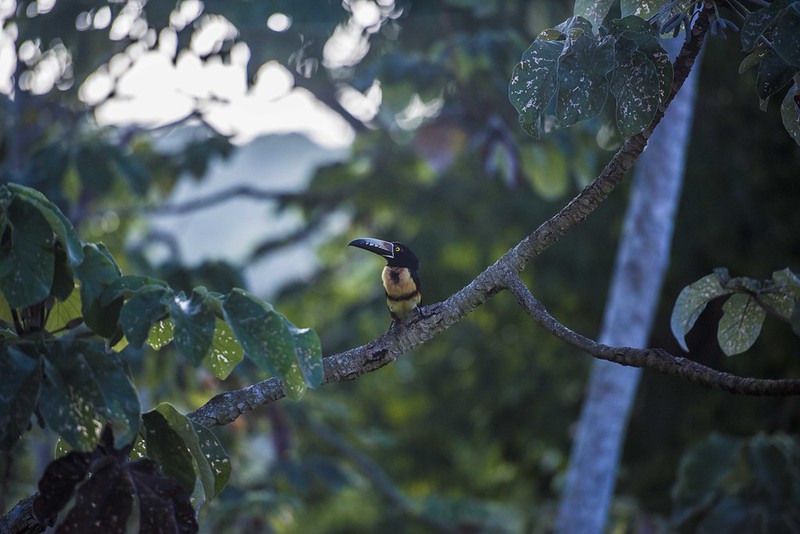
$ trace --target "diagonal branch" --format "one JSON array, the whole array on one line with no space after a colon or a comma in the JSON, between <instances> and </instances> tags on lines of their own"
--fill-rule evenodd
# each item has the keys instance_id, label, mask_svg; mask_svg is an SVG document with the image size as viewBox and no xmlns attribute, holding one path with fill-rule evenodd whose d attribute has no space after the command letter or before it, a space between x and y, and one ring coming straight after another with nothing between
<instances>
[{"instance_id":1,"label":"diagonal branch","mask_svg":"<svg viewBox=\"0 0 800 534\"><path fill-rule=\"evenodd\" d=\"M348 381L387 365L403 354L440 333L502 290L511 288L524 309L555 335L597 357L623 364L649 368L696 382L705 386L747 395L800 395L800 380L772 380L741 377L709 368L685 358L674 356L660 349L635 349L602 345L571 331L553 319L532 296L527 297L520 287L518 275L529 261L545 250L582 221L603 202L624 177L643 150L654 129L663 117L664 111L686 79L698 54L709 25L708 10L700 12L689 39L683 46L673 65L674 75L671 93L646 130L627 140L597 178L556 214L480 274L470 283L445 301L425 307L410 323L392 331L362 346L324 358L325 383ZM207 426L228 424L245 412L263 404L273 402L285 396L281 381L275 377L242 389L219 394L188 416L193 420Z\"/></svg>"}]
</instances>

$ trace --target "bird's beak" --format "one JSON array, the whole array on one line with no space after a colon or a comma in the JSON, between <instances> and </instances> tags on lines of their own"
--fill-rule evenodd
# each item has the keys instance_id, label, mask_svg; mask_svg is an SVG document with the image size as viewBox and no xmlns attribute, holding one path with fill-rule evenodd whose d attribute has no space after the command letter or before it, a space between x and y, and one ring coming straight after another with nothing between
<instances>
[{"instance_id":1,"label":"bird's beak","mask_svg":"<svg viewBox=\"0 0 800 534\"><path fill-rule=\"evenodd\" d=\"M350 242L348 245L366 250L374 253L386 258L394 258L394 243L374 238L359 238Z\"/></svg>"}]
</instances>

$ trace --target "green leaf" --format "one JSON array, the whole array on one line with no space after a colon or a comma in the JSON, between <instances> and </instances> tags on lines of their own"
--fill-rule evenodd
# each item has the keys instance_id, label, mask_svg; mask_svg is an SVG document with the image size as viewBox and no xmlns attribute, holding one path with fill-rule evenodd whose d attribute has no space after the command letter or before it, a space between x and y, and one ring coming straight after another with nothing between
<instances>
[{"instance_id":1,"label":"green leaf","mask_svg":"<svg viewBox=\"0 0 800 534\"><path fill-rule=\"evenodd\" d=\"M766 31L773 26L778 16L783 10L792 0L773 0L770 5L748 13L743 23L741 31L741 40L744 51L749 52L753 51Z\"/></svg>"},{"instance_id":2,"label":"green leaf","mask_svg":"<svg viewBox=\"0 0 800 534\"><path fill-rule=\"evenodd\" d=\"M69 220L63 214L57 206L38 191L21 185L11 183L6 186L17 195L37 209L48 222L52 230L66 249L72 267L79 265L83 260L83 245Z\"/></svg>"},{"instance_id":3,"label":"green leaf","mask_svg":"<svg viewBox=\"0 0 800 534\"><path fill-rule=\"evenodd\" d=\"M164 288L169 287L165 281L149 277L137 275L124 275L117 279L107 287L102 296L101 301L101 305L108 305L113 301L120 297L128 298L145 287L156 286Z\"/></svg>"},{"instance_id":4,"label":"green leaf","mask_svg":"<svg viewBox=\"0 0 800 534\"><path fill-rule=\"evenodd\" d=\"M591 22L594 32L597 33L611 6L614 3L613 0L575 0L573 15L582 17Z\"/></svg>"},{"instance_id":5,"label":"green leaf","mask_svg":"<svg viewBox=\"0 0 800 534\"><path fill-rule=\"evenodd\" d=\"M758 49L749 54L740 64L738 69L738 73L741 74L754 67L759 65L763 57L767 50L762 49Z\"/></svg>"},{"instance_id":6,"label":"green leaf","mask_svg":"<svg viewBox=\"0 0 800 534\"><path fill-rule=\"evenodd\" d=\"M91 368L84 357L76 351L63 349L62 345L56 342L46 344L44 368L45 376L42 388L39 409L48 426L61 436L74 449L82 451L91 450L99 441L102 423L96 414L99 408L104 407L104 399L97 382L93 377Z\"/></svg>"},{"instance_id":7,"label":"green leaf","mask_svg":"<svg viewBox=\"0 0 800 534\"><path fill-rule=\"evenodd\" d=\"M123 301L119 298L104 305L101 300L104 291L121 276L119 268L104 245L90 243L83 246L84 261L75 269L75 273L80 281L80 292L82 312L86 325L102 337L111 337L116 331L120 311Z\"/></svg>"},{"instance_id":8,"label":"green leaf","mask_svg":"<svg viewBox=\"0 0 800 534\"><path fill-rule=\"evenodd\" d=\"M174 324L171 319L165 319L154 324L150 329L149 335L146 341L154 350L159 350L173 340L174 336Z\"/></svg>"},{"instance_id":9,"label":"green leaf","mask_svg":"<svg viewBox=\"0 0 800 534\"><path fill-rule=\"evenodd\" d=\"M41 359L28 356L13 345L0 343L0 394L0 450L8 452L29 426L31 416L36 405L41 385Z\"/></svg>"},{"instance_id":10,"label":"green leaf","mask_svg":"<svg viewBox=\"0 0 800 534\"><path fill-rule=\"evenodd\" d=\"M527 133L538 138L543 127L542 120L544 112L556 93L558 69L558 59L564 47L563 42L551 41L543 41L536 39L522 56L521 61L515 66L509 86L509 98L519 114L520 124Z\"/></svg>"},{"instance_id":11,"label":"green leaf","mask_svg":"<svg viewBox=\"0 0 800 534\"><path fill-rule=\"evenodd\" d=\"M622 17L635 16L645 20L656 13L666 4L667 0L621 0L620 5Z\"/></svg>"},{"instance_id":12,"label":"green leaf","mask_svg":"<svg viewBox=\"0 0 800 534\"><path fill-rule=\"evenodd\" d=\"M220 319L215 317L215 326L214 335L210 349L208 353L203 360L204 366L209 369L214 376L222 380L226 379L239 362L240 363L244 356L242 347L237 341L229 325Z\"/></svg>"},{"instance_id":13,"label":"green leaf","mask_svg":"<svg viewBox=\"0 0 800 534\"><path fill-rule=\"evenodd\" d=\"M189 494L193 492L197 476L193 465L192 456L182 436L172 428L166 417L159 410L153 410L142 414L142 418L147 455L154 460L165 474L175 479Z\"/></svg>"},{"instance_id":14,"label":"green leaf","mask_svg":"<svg viewBox=\"0 0 800 534\"><path fill-rule=\"evenodd\" d=\"M616 117L617 125L623 137L629 137L640 132L651 123L659 106L665 101L669 94L672 78L672 68L667 54L661 47L656 38L647 34L625 31L618 37L615 49L615 64L610 87L617 101ZM620 22L630 25L629 17Z\"/></svg>"},{"instance_id":15,"label":"green leaf","mask_svg":"<svg viewBox=\"0 0 800 534\"><path fill-rule=\"evenodd\" d=\"M9 242L0 246L0 290L12 308L21 308L33 305L48 298L53 282L55 259L53 233L47 221L35 207L19 198L15 198L8 207L7 214L11 229Z\"/></svg>"},{"instance_id":16,"label":"green leaf","mask_svg":"<svg viewBox=\"0 0 800 534\"><path fill-rule=\"evenodd\" d=\"M306 385L295 354L294 340L281 315L274 311L270 305L252 296L240 289L234 289L223 299L223 313L226 321L243 348L245 355L264 371L272 375L276 375L283 379L286 393L289 398L299 399L305 391Z\"/></svg>"},{"instance_id":17,"label":"green leaf","mask_svg":"<svg viewBox=\"0 0 800 534\"><path fill-rule=\"evenodd\" d=\"M165 472L176 478L187 491L193 491L195 476L200 479L206 498L213 498L224 486L230 474L230 466L228 457L221 445L212 432L193 422L168 403L161 403L154 410L143 415L146 431L147 450L149 455L157 460ZM171 462L173 458L180 463L175 466L175 472L161 461ZM151 455L151 441L153 451L156 455Z\"/></svg>"},{"instance_id":18,"label":"green leaf","mask_svg":"<svg viewBox=\"0 0 800 534\"><path fill-rule=\"evenodd\" d=\"M44 381L39 405L39 409L47 424L65 440L73 449L86 451L92 449L98 442L103 427L107 422L113 430L115 447L121 447L133 441L138 432L140 408L137 392L130 381L123 362L116 354L106 351L101 343L81 340L71 342L53 341L44 344Z\"/></svg>"},{"instance_id":19,"label":"green leaf","mask_svg":"<svg viewBox=\"0 0 800 534\"><path fill-rule=\"evenodd\" d=\"M759 67L756 83L756 90L757 94L762 101L761 108L766 110L766 103L770 97L779 91L790 82L798 69L789 64L771 49L766 51Z\"/></svg>"},{"instance_id":20,"label":"green leaf","mask_svg":"<svg viewBox=\"0 0 800 534\"><path fill-rule=\"evenodd\" d=\"M295 353L306 384L311 387L314 388L320 385L324 377L324 369L322 361L322 351L320 341L315 331L309 328L298 328L290 322L284 317L286 327L294 339Z\"/></svg>"},{"instance_id":21,"label":"green leaf","mask_svg":"<svg viewBox=\"0 0 800 534\"><path fill-rule=\"evenodd\" d=\"M793 8L785 9L772 35L772 45L777 54L779 54L783 60L797 68L800 68L800 5L797 5Z\"/></svg>"},{"instance_id":22,"label":"green leaf","mask_svg":"<svg viewBox=\"0 0 800 534\"><path fill-rule=\"evenodd\" d=\"M732 293L732 291L721 287L719 275L715 272L685 287L678 296L671 317L671 327L673 334L680 345L685 351L689 350L685 340L686 334L691 330L699 316L710 301L718 297Z\"/></svg>"},{"instance_id":23,"label":"green leaf","mask_svg":"<svg viewBox=\"0 0 800 534\"><path fill-rule=\"evenodd\" d=\"M720 346L725 354L729 356L743 352L752 346L759 334L767 312L758 304L754 298L747 294L738 293L731 296L723 306L723 314L718 327L718 339Z\"/></svg>"},{"instance_id":24,"label":"green leaf","mask_svg":"<svg viewBox=\"0 0 800 534\"><path fill-rule=\"evenodd\" d=\"M792 314L795 304L800 298L800 281L789 268L774 272L768 288L763 291L759 292L759 299L788 321Z\"/></svg>"},{"instance_id":25,"label":"green leaf","mask_svg":"<svg viewBox=\"0 0 800 534\"><path fill-rule=\"evenodd\" d=\"M781 105L781 115L783 124L790 137L800 146L800 87L796 82L786 94Z\"/></svg>"},{"instance_id":26,"label":"green leaf","mask_svg":"<svg viewBox=\"0 0 800 534\"><path fill-rule=\"evenodd\" d=\"M219 494L228 482L231 472L231 464L228 456L222 445L212 431L205 427L197 423L193 423L194 429L197 434L199 443L204 457L208 462L209 466L214 477L214 488L213 493L208 497L213 497Z\"/></svg>"},{"instance_id":27,"label":"green leaf","mask_svg":"<svg viewBox=\"0 0 800 534\"><path fill-rule=\"evenodd\" d=\"M569 41L559 60L558 73L558 85L556 101L556 117L560 126L569 126L581 120L591 119L599 114L607 98L609 84L606 75L614 68L614 38L607 37L598 42L586 35L582 35L573 41Z\"/></svg>"},{"instance_id":28,"label":"green leaf","mask_svg":"<svg viewBox=\"0 0 800 534\"><path fill-rule=\"evenodd\" d=\"M193 292L191 298L187 299L183 293L170 300L169 307L170 316L174 324L174 339L177 349L194 365L198 367L208 353L214 337L215 325L215 317L206 304L204 294L200 292Z\"/></svg>"},{"instance_id":29,"label":"green leaf","mask_svg":"<svg viewBox=\"0 0 800 534\"><path fill-rule=\"evenodd\" d=\"M148 286L135 294L123 304L119 319L126 337L130 344L136 348L141 348L148 338L151 327L166 317L170 300L172 300L172 293L170 289L159 286Z\"/></svg>"},{"instance_id":30,"label":"green leaf","mask_svg":"<svg viewBox=\"0 0 800 534\"><path fill-rule=\"evenodd\" d=\"M105 416L113 431L115 448L121 448L134 440L139 432L140 415L141 409L137 393L125 369L125 365L118 355L110 351L105 351L101 345L84 342L74 344L72 350L80 349L80 353L86 360L102 395L104 405L97 412Z\"/></svg>"},{"instance_id":31,"label":"green leaf","mask_svg":"<svg viewBox=\"0 0 800 534\"><path fill-rule=\"evenodd\" d=\"M74 274L69 264L66 252L60 244L57 242L54 250L55 258L53 282L50 293L54 297L59 301L64 301L68 299L71 294L76 293L75 288Z\"/></svg>"}]
</instances>

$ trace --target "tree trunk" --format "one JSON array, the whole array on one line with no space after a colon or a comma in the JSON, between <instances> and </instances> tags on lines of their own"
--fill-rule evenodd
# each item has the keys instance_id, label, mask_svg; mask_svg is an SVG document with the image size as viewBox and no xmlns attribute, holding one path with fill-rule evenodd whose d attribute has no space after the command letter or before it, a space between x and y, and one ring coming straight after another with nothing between
<instances>
[{"instance_id":1,"label":"tree trunk","mask_svg":"<svg viewBox=\"0 0 800 534\"><path fill-rule=\"evenodd\" d=\"M646 347L667 266L676 210L681 187L696 91L697 65L674 100L638 162L616 261L599 341L614 346ZM640 368L626 367L602 360L594 360L587 395L578 424L556 525L557 532L567 534L600 533L604 530L613 493L623 440L641 372ZM680 39L674 39L663 44L673 57L681 47Z\"/></svg>"}]
</instances>

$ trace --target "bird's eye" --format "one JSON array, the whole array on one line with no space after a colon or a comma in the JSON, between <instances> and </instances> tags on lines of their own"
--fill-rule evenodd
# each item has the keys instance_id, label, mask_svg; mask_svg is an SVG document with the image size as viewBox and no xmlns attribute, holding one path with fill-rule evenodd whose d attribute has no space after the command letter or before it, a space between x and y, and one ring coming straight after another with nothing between
<instances>
[{"instance_id":1,"label":"bird's eye","mask_svg":"<svg viewBox=\"0 0 800 534\"><path fill-rule=\"evenodd\" d=\"M400 247L398 246L396 246L395 249L396 252L399 252L400 251Z\"/></svg>"}]
</instances>

